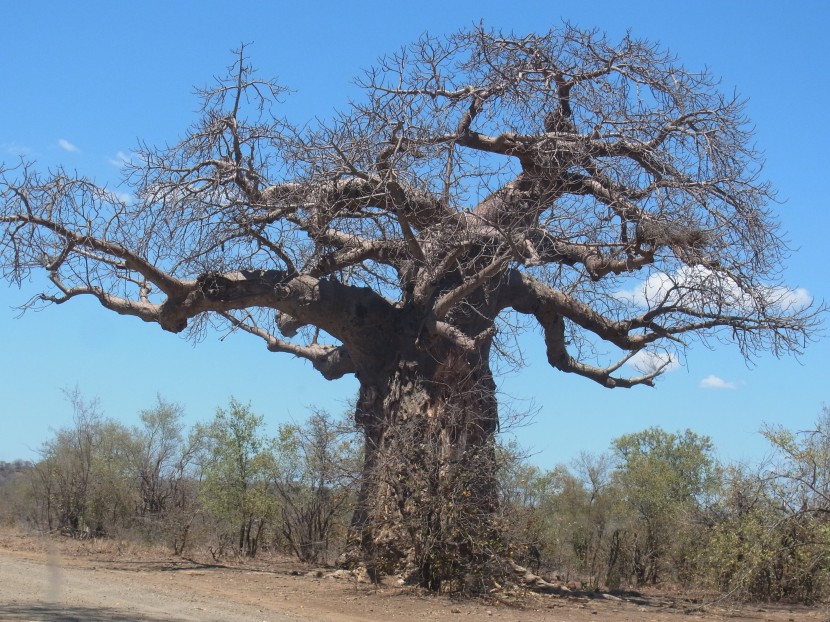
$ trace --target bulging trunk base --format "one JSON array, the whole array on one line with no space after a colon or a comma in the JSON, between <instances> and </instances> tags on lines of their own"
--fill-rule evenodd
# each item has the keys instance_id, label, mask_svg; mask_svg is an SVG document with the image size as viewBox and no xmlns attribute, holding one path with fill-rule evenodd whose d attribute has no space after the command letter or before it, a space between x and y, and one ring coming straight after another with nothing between
<instances>
[{"instance_id":1,"label":"bulging trunk base","mask_svg":"<svg viewBox=\"0 0 830 622\"><path fill-rule=\"evenodd\" d=\"M497 514L498 504L495 441L497 418L494 384L489 373L475 374L469 371L451 380L445 366L426 378L415 364L401 364L384 387L362 386L356 419L365 434L365 460L362 483L349 546L341 560L345 565L363 565L372 577L388 573L402 576L405 582L440 591L478 591L487 587L503 551L502 534Z\"/></svg>"}]
</instances>

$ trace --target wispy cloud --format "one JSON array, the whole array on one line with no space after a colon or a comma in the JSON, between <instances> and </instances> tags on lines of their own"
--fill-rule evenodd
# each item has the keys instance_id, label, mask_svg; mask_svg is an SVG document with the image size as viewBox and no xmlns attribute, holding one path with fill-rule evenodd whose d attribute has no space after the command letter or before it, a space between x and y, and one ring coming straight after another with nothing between
<instances>
[{"instance_id":1,"label":"wispy cloud","mask_svg":"<svg viewBox=\"0 0 830 622\"><path fill-rule=\"evenodd\" d=\"M22 157L30 155L35 151L29 147L13 142L9 142L7 143L0 143L0 150L4 153L18 157Z\"/></svg>"},{"instance_id":2,"label":"wispy cloud","mask_svg":"<svg viewBox=\"0 0 830 622\"><path fill-rule=\"evenodd\" d=\"M681 365L677 359L673 354L666 352L660 352L641 350L635 354L632 358L627 361L627 365L632 366L642 373L650 373L662 368L664 373L674 371L680 369Z\"/></svg>"},{"instance_id":3,"label":"wispy cloud","mask_svg":"<svg viewBox=\"0 0 830 622\"><path fill-rule=\"evenodd\" d=\"M709 375L701 380L698 387L705 389L737 389L739 385L737 382L729 381L723 379L715 375Z\"/></svg>"},{"instance_id":4,"label":"wispy cloud","mask_svg":"<svg viewBox=\"0 0 830 622\"><path fill-rule=\"evenodd\" d=\"M810 306L814 299L805 288L790 289L782 286L760 285L741 287L737 281L727 274L713 271L703 266L685 266L671 274L660 272L650 275L647 279L631 289L617 292L614 297L644 309L652 309L664 305L680 304L694 309L705 310L715 304L718 310L724 309L741 313L752 313L760 308L772 309L778 312L797 312Z\"/></svg>"},{"instance_id":5,"label":"wispy cloud","mask_svg":"<svg viewBox=\"0 0 830 622\"><path fill-rule=\"evenodd\" d=\"M769 296L778 307L787 309L796 308L805 308L810 306L813 302L813 297L806 288L797 288L793 290L779 286L777 287L771 287L767 288Z\"/></svg>"},{"instance_id":6,"label":"wispy cloud","mask_svg":"<svg viewBox=\"0 0 830 622\"><path fill-rule=\"evenodd\" d=\"M72 153L79 152L79 148L75 145L69 141L61 137L57 142L58 146L65 151Z\"/></svg>"},{"instance_id":7,"label":"wispy cloud","mask_svg":"<svg viewBox=\"0 0 830 622\"><path fill-rule=\"evenodd\" d=\"M127 205L133 204L135 200L135 197L128 193L120 192L114 192L113 195L118 201Z\"/></svg>"},{"instance_id":8,"label":"wispy cloud","mask_svg":"<svg viewBox=\"0 0 830 622\"><path fill-rule=\"evenodd\" d=\"M120 168L132 161L129 155L121 151L118 151L113 158L108 158L108 162L112 165L116 167Z\"/></svg>"}]
</instances>

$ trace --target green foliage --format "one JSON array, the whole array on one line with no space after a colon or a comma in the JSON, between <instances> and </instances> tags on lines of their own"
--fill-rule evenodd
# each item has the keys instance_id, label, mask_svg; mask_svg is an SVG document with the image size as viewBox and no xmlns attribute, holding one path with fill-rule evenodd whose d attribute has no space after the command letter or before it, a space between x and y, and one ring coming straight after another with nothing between
<instances>
[{"instance_id":1,"label":"green foliage","mask_svg":"<svg viewBox=\"0 0 830 622\"><path fill-rule=\"evenodd\" d=\"M719 468L713 456L713 445L708 437L698 435L688 429L681 434L669 433L657 427L653 427L638 433L623 435L611 443L619 462L617 474L631 503L645 516L655 515L665 511L667 507L687 504L696 505L705 504L719 486Z\"/></svg>"},{"instance_id":2,"label":"green foliage","mask_svg":"<svg viewBox=\"0 0 830 622\"><path fill-rule=\"evenodd\" d=\"M175 554L181 554L187 545L193 524L199 513L197 502L194 460L197 449L194 438L185 436L183 423L184 409L180 405L168 402L158 396L154 406L139 413L141 425L133 430L135 450L131 459L131 468L138 485L138 497L137 518L144 537L149 540L164 540L172 549Z\"/></svg>"},{"instance_id":3,"label":"green foliage","mask_svg":"<svg viewBox=\"0 0 830 622\"><path fill-rule=\"evenodd\" d=\"M705 561L706 577L714 589L745 598L813 602L830 596L830 560L826 554L830 544L830 411L825 407L813 430L794 432L781 427L767 428L761 432L770 442L775 453L761 475L737 471L731 473L729 493L721 502L721 514L713 530L712 545Z\"/></svg>"},{"instance_id":4,"label":"green foliage","mask_svg":"<svg viewBox=\"0 0 830 622\"><path fill-rule=\"evenodd\" d=\"M0 461L0 525L15 525L27 519L30 507L35 504L29 492L31 487L30 480L33 474L33 463L22 460L16 460L12 462Z\"/></svg>"},{"instance_id":5,"label":"green foliage","mask_svg":"<svg viewBox=\"0 0 830 622\"><path fill-rule=\"evenodd\" d=\"M62 530L71 534L104 533L113 527L124 523L132 513L134 499L129 466L129 456L133 448L131 434L122 424L103 418L97 401L84 399L78 390L66 392L73 409L73 425L57 431L53 439L45 442L41 450L42 458L35 467L36 475L32 480L38 503L33 520L51 530Z\"/></svg>"},{"instance_id":6,"label":"green foliage","mask_svg":"<svg viewBox=\"0 0 830 622\"><path fill-rule=\"evenodd\" d=\"M219 407L212 423L197 425L193 433L201 449L202 470L204 478L200 491L201 503L218 522L220 551L227 544L235 541L236 551L250 556L256 555L260 537L267 524L275 515L276 507L273 496L268 492L268 479L274 468L273 456L269 450L271 440L262 435L263 417L252 412L249 405L244 405L231 398L227 411Z\"/></svg>"},{"instance_id":7,"label":"green foliage","mask_svg":"<svg viewBox=\"0 0 830 622\"><path fill-rule=\"evenodd\" d=\"M133 431L136 442L136 450L133 457L133 467L140 480L141 505L139 511L142 516L163 515L169 508L171 503L175 503L175 485L181 478L184 462L188 460L182 455L183 431L183 410L181 406L164 401L161 397L157 397L157 402L154 408L141 411L139 415L142 426Z\"/></svg>"},{"instance_id":8,"label":"green foliage","mask_svg":"<svg viewBox=\"0 0 830 622\"><path fill-rule=\"evenodd\" d=\"M441 471L418 467L403 471L394 456L382 456L380 485L397 486L404 501L402 525L417 546L401 555L412 568L425 568L442 589L469 589L492 570L493 553L511 555L519 564L550 579L575 580L589 588L616 589L648 583L692 588L733 598L817 602L830 594L830 413L825 408L813 429L798 432L779 427L762 430L774 453L759 469L718 465L710 439L690 431L670 433L656 427L614 439L609 455L581 454L573 464L545 470L529 463L515 442L459 458L466 463L446 463ZM72 424L53 432L36 464L0 463L0 521L29 522L38 527L79 537L109 534L167 543L179 555L186 546L207 545L217 557L226 552L253 556L264 546L281 546L306 562L324 562L346 539L362 469L362 450L351 423L314 410L305 422L280 425L274 439L265 434L263 417L233 398L212 420L185 431L182 408L158 398L154 406L140 413L140 425L131 429L104 417L97 402L83 398L77 390L66 394L72 409ZM490 478L476 479L478 460L496 461L500 502L494 515L474 515L476 491L494 484ZM441 451L440 436L421 451ZM375 522L378 538L389 528Z\"/></svg>"},{"instance_id":9,"label":"green foliage","mask_svg":"<svg viewBox=\"0 0 830 622\"><path fill-rule=\"evenodd\" d=\"M776 493L789 513L830 514L830 408L825 407L816 422L814 429L798 432L794 432L780 427L774 428L768 427L761 432L769 441L777 452L777 461L770 470L776 484Z\"/></svg>"},{"instance_id":10,"label":"green foliage","mask_svg":"<svg viewBox=\"0 0 830 622\"><path fill-rule=\"evenodd\" d=\"M615 475L626 504L634 514L632 558L633 568L637 583L657 583L666 564L676 580L689 570L682 567L689 553L681 549L684 541L692 543L697 540L699 523L703 512L719 488L721 471L713 455L713 447L709 438L687 430L681 434L669 433L659 428L653 427L638 433L625 435L614 440L612 446L619 463Z\"/></svg>"},{"instance_id":11,"label":"green foliage","mask_svg":"<svg viewBox=\"0 0 830 622\"><path fill-rule=\"evenodd\" d=\"M135 439L127 427L111 420L103 420L95 431L94 443L88 485L87 524L99 533L124 525L130 524L138 501L134 475L131 465L131 458L136 448Z\"/></svg>"},{"instance_id":12,"label":"green foliage","mask_svg":"<svg viewBox=\"0 0 830 622\"><path fill-rule=\"evenodd\" d=\"M719 490L722 472L713 457L711 441L689 431L679 434L668 433L657 427L639 433L622 436L613 442L614 455L581 454L570 468L561 465L548 472L518 462L501 473L503 510L510 526L510 538L521 562L533 562L550 576L565 580L576 579L589 586L615 589L626 585L656 582L664 577L673 582L689 584L693 581L695 553L705 544L705 514Z\"/></svg>"}]
</instances>

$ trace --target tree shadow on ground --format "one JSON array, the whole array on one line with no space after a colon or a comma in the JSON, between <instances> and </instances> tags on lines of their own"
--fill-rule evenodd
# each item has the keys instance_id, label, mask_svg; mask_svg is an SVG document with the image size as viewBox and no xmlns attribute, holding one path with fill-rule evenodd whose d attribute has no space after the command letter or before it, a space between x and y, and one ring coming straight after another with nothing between
<instances>
[{"instance_id":1,"label":"tree shadow on ground","mask_svg":"<svg viewBox=\"0 0 830 622\"><path fill-rule=\"evenodd\" d=\"M174 618L167 617L161 618L115 608L103 607L67 606L59 604L12 604L10 605L0 605L0 620L35 620L47 622L173 622Z\"/></svg>"}]
</instances>

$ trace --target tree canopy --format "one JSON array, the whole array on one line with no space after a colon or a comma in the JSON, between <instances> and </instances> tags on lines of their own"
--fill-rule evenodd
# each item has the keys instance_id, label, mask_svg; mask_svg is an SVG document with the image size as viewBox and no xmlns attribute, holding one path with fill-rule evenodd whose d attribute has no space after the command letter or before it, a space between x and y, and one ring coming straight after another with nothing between
<instances>
[{"instance_id":1,"label":"tree canopy","mask_svg":"<svg viewBox=\"0 0 830 622\"><path fill-rule=\"evenodd\" d=\"M477 28L447 37L426 37L384 58L358 80L366 94L329 120L293 123L278 116L285 87L255 75L242 49L225 77L201 92L201 113L179 142L159 148L141 145L131 161L128 182L137 199L127 204L93 182L61 170L43 174L28 163L3 167L0 254L5 277L18 282L35 270L46 270L55 288L30 303L60 303L80 295L93 295L108 309L160 324L164 330L201 332L209 320L229 324L263 338L270 349L306 358L329 379L356 372L378 360L378 337L396 329L405 310L418 310L413 339L425 333L469 352L502 327L494 319L509 309L534 316L544 330L550 364L612 387L651 382L661 366L635 379L615 376L622 363L598 363L591 347L602 340L620 348L622 361L643 348L679 346L690 334L718 334L737 342L747 354L761 347L777 352L799 350L815 318L777 280L785 247L767 205L771 195L740 99L720 93L712 76L687 71L657 46L628 37L614 44L599 34L565 26L542 35L518 36ZM631 274L648 284L632 296ZM490 308L483 312L474 294L484 291ZM458 322L461 315L482 316L482 322Z\"/></svg>"}]
</instances>

